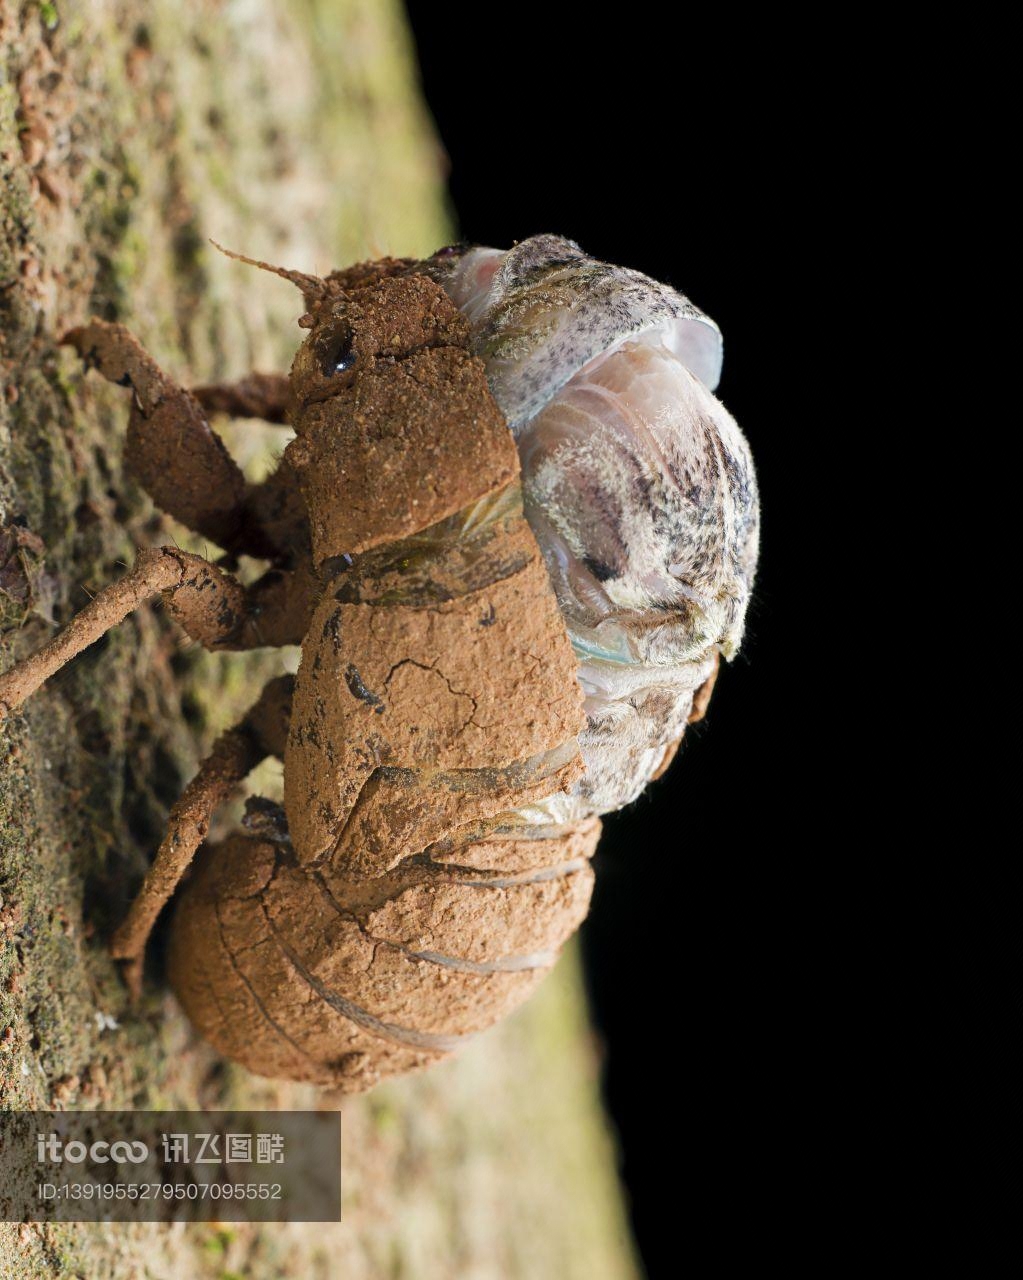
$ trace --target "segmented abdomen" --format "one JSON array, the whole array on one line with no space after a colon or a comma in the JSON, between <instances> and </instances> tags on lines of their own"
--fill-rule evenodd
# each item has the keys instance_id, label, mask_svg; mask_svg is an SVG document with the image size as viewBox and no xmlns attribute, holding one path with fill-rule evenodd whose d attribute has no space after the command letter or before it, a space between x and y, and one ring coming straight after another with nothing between
<instances>
[{"instance_id":1,"label":"segmented abdomen","mask_svg":"<svg viewBox=\"0 0 1023 1280\"><path fill-rule=\"evenodd\" d=\"M463 852L473 865L416 859L386 877L345 887L300 864L289 845L240 836L206 852L178 907L168 967L177 996L205 1036L222 1052L263 1075L309 1081L353 1091L370 1087L382 1077L429 1065L467 1042L532 993L586 913L593 883L589 862L600 832L596 820L550 840L516 840L497 836L479 841Z\"/></svg>"},{"instance_id":2,"label":"segmented abdomen","mask_svg":"<svg viewBox=\"0 0 1023 1280\"><path fill-rule=\"evenodd\" d=\"M289 840L238 837L205 856L178 909L170 959L171 980L187 1012L216 1047L259 1072L360 1090L383 1076L432 1063L505 1014L531 992L587 912L599 822L569 824L540 832L523 820L529 806L575 786L583 767L576 736L584 720L571 645L516 487L436 528L416 544L392 548L334 579L314 614L296 683L285 769Z\"/></svg>"}]
</instances>

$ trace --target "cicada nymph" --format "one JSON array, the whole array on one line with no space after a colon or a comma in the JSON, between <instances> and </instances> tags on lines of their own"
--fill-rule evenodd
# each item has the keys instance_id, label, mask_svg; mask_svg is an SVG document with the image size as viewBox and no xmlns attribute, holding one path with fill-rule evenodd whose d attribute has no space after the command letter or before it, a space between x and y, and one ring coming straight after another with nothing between
<instances>
[{"instance_id":1,"label":"cicada nymph","mask_svg":"<svg viewBox=\"0 0 1023 1280\"><path fill-rule=\"evenodd\" d=\"M298 677L272 680L241 724L222 736L171 813L165 841L111 948L138 989L146 940L162 907L177 894L167 957L170 980L192 1022L223 1052L260 1073L355 1089L442 1058L528 996L587 912L600 815L629 803L668 763L688 723L703 714L718 664L739 646L757 553L757 493L747 445L713 391L722 359L718 329L680 294L633 271L598 263L560 237L538 236L509 250L444 250L425 262L382 260L321 279L276 269L305 293L307 334L287 379L264 375L188 393L171 381L123 327L94 320L66 338L109 379L134 390L126 449L128 465L159 506L232 553L264 558L268 571L246 587L221 565L170 547L143 550L129 576L105 589L44 648L0 677L0 717L13 711L62 665L147 599L161 594L188 635L211 649L302 643ZM296 434L274 476L250 487L207 421L214 410L290 423ZM247 833L201 848L213 810L266 755L284 757L284 807L250 801ZM197 867L179 895L175 892L197 850Z\"/></svg>"}]
</instances>

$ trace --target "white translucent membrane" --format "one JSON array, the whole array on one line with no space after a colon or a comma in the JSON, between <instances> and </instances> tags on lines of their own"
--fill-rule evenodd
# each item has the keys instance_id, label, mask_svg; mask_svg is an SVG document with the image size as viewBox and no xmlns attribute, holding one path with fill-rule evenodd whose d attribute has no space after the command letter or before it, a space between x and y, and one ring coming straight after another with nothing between
<instances>
[{"instance_id":1,"label":"white translucent membrane","mask_svg":"<svg viewBox=\"0 0 1023 1280\"><path fill-rule=\"evenodd\" d=\"M663 308L649 306L650 323L643 326L635 315L625 322L626 332L604 343L601 354L606 355L625 342L639 338L671 351L710 391L715 389L721 377L723 347L720 332L712 320L667 286L623 269L621 273L641 281L645 296L650 293L672 301L670 305L683 313L671 316L663 314ZM510 255L505 251L482 247L465 252L451 273L443 280L446 290L477 332L484 326L502 291L494 292L494 277ZM586 351L585 338L581 335L569 336L574 318L568 309L559 314L545 313L545 323L552 328L543 337L548 348L564 336L569 339L561 343L560 379L548 385L551 395L574 375L582 362L573 363L571 353ZM501 404L516 434L521 422L515 404ZM529 353L522 353L526 363L530 358ZM492 375L494 362L488 361Z\"/></svg>"},{"instance_id":2,"label":"white translucent membrane","mask_svg":"<svg viewBox=\"0 0 1023 1280\"><path fill-rule=\"evenodd\" d=\"M713 391L720 381L723 359L723 349L718 331L707 322L677 318L646 330L637 340L668 351L709 390ZM609 349L607 355L631 339L625 338Z\"/></svg>"},{"instance_id":3,"label":"white translucent membrane","mask_svg":"<svg viewBox=\"0 0 1023 1280\"><path fill-rule=\"evenodd\" d=\"M754 484L748 449L735 421L676 355L647 334L589 362L519 434L526 512L542 550L576 651L588 720L580 741L588 772L574 796L553 798L539 808L561 823L618 808L635 798L662 764L670 747L683 733L695 692L711 673L716 648L729 654L739 644L756 547Z\"/></svg>"},{"instance_id":4,"label":"white translucent membrane","mask_svg":"<svg viewBox=\"0 0 1023 1280\"><path fill-rule=\"evenodd\" d=\"M756 482L746 442L733 419L711 393L721 373L721 337L714 323L673 290L618 268L613 295L593 296L584 278L573 303L570 252L565 277L559 279L561 246L549 239L539 250L553 254L551 274L498 275L510 255L483 247L464 253L444 277L444 286L474 328L495 397L515 434L522 462L526 513L541 548L576 652L588 720L579 740L587 771L577 787L517 812L524 835L539 837L560 825L622 807L638 796L684 732L695 692L711 674L718 650L728 655L738 646L757 552Z\"/></svg>"},{"instance_id":5,"label":"white translucent membrane","mask_svg":"<svg viewBox=\"0 0 1023 1280\"><path fill-rule=\"evenodd\" d=\"M479 328L491 304L490 291L494 276L506 254L503 250L481 247L466 251L458 261L457 268L445 277L444 286L451 299L466 318L474 330Z\"/></svg>"},{"instance_id":6,"label":"white translucent membrane","mask_svg":"<svg viewBox=\"0 0 1023 1280\"><path fill-rule=\"evenodd\" d=\"M596 359L578 373L520 433L518 441L528 516L543 547L562 609L573 628L597 641L607 622L617 620L635 634L630 651L620 654L618 642L605 645L608 657L657 662L692 658L692 647L723 640L730 649L737 643L735 606L744 604L752 565L747 561L754 478L746 442L729 412L673 354L645 335ZM645 635L660 617L679 634L676 646L664 652Z\"/></svg>"}]
</instances>

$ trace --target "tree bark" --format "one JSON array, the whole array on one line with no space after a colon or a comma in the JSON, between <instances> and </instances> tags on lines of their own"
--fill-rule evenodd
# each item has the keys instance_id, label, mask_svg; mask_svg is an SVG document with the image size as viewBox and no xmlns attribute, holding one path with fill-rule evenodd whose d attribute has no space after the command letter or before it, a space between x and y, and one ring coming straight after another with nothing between
<instances>
[{"instance_id":1,"label":"tree bark","mask_svg":"<svg viewBox=\"0 0 1023 1280\"><path fill-rule=\"evenodd\" d=\"M126 322L168 371L190 384L286 367L299 340L299 302L292 286L214 253L208 237L253 256L316 272L379 253L426 254L452 237L442 187L443 156L417 96L412 55L397 0L61 0L23 4L0 0L0 664L31 653L132 560L135 547L176 539L190 551L204 548L158 512L121 469L127 394L86 373L58 337L90 316ZM0 1225L0 1271L10 1276L450 1276L631 1275L573 958L530 1007L449 1066L342 1103L314 1090L260 1080L221 1060L194 1035L162 981L160 938L152 950L143 1004L133 1010L105 947L162 836L168 810L217 734L236 720L268 677L283 670L281 654L210 655L189 647L160 610L144 609L67 667L0 729L0 1108L343 1107L345 1220L337 1226L196 1227ZM225 423L229 445L254 477L283 443L279 428ZM278 768L262 768L253 786L265 793L280 785Z\"/></svg>"}]
</instances>

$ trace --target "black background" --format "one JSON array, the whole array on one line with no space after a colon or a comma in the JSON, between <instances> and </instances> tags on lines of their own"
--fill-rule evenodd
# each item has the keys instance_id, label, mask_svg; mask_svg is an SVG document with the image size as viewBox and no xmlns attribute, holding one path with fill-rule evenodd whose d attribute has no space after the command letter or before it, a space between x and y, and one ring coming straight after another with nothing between
<instances>
[{"instance_id":1,"label":"black background","mask_svg":"<svg viewBox=\"0 0 1023 1280\"><path fill-rule=\"evenodd\" d=\"M553 4L477 10L472 21L438 22L437 6L410 0L424 87L450 161L450 189L463 239L503 247L542 230L568 235L597 257L635 267L675 285L720 324L726 346L720 395L746 432L757 464L763 512L761 562L743 651L721 674L707 720L690 732L672 770L632 807L606 820L593 910L582 935L594 1010L605 1052L605 1091L620 1138L636 1236L650 1276L667 1273L659 1247L668 1239L677 1268L681 1222L705 1235L709 1214L730 1240L751 1231L751 1214L778 1204L787 1222L820 1177L815 1130L833 1131L847 1085L832 1093L837 1055L847 1065L857 1050L836 1045L828 1021L847 998L843 977L843 898L852 874L834 852L848 814L828 801L840 765L821 722L838 729L855 709L843 705L841 670L816 674L831 529L826 522L835 461L820 446L835 439L844 386L822 356L839 338L834 317L860 285L842 244L855 229L854 164L836 98L846 89L828 52L804 62L805 32L786 31L775 16L753 28L733 10L717 18L641 5L581 14Z\"/></svg>"}]
</instances>

